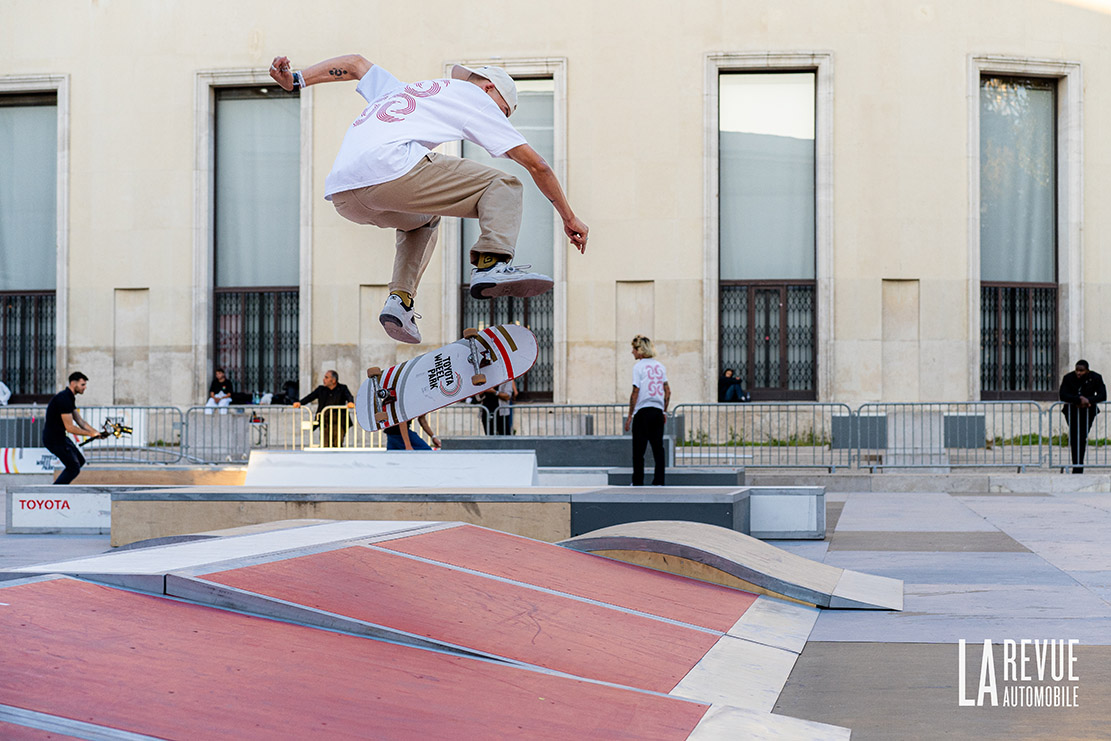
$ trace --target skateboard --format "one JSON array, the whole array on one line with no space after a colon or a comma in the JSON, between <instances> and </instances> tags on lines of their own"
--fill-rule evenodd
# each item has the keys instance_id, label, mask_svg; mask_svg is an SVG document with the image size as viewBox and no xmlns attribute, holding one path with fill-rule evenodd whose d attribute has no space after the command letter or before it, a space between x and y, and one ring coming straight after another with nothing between
<instances>
[{"instance_id":1,"label":"skateboard","mask_svg":"<svg viewBox=\"0 0 1111 741\"><path fill-rule=\"evenodd\" d=\"M533 366L538 354L537 341L532 332L525 327L512 324L491 326L482 330L466 329L461 339L384 370L377 367L370 367L356 397L356 419L362 428L369 431L378 430L400 424L498 386L508 380L522 376Z\"/></svg>"}]
</instances>

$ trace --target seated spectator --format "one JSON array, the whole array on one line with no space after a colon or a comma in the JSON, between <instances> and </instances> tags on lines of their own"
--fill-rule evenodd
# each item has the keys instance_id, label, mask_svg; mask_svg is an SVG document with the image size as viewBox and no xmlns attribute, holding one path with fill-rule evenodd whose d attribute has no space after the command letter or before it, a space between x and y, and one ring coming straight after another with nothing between
<instances>
[{"instance_id":1,"label":"seated spectator","mask_svg":"<svg viewBox=\"0 0 1111 741\"><path fill-rule=\"evenodd\" d=\"M718 386L718 402L732 403L747 402L751 398L748 393L744 391L740 379L735 377L733 369L727 368L719 379Z\"/></svg>"},{"instance_id":2,"label":"seated spectator","mask_svg":"<svg viewBox=\"0 0 1111 741\"><path fill-rule=\"evenodd\" d=\"M227 377L224 369L218 368L215 372L215 378L210 386L209 393L209 398L206 403L206 414L211 415L214 408L221 407L221 414L227 414L226 407L232 403L232 396L234 392L232 383Z\"/></svg>"}]
</instances>

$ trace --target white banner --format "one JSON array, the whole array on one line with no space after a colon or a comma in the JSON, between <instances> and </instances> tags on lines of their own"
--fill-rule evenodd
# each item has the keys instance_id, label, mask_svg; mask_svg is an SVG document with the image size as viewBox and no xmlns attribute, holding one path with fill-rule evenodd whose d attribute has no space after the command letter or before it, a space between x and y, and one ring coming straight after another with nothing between
<instances>
[{"instance_id":1,"label":"white banner","mask_svg":"<svg viewBox=\"0 0 1111 741\"><path fill-rule=\"evenodd\" d=\"M0 473L9 474L53 473L55 467L61 467L60 463L56 457L45 448L0 448Z\"/></svg>"},{"instance_id":2,"label":"white banner","mask_svg":"<svg viewBox=\"0 0 1111 741\"><path fill-rule=\"evenodd\" d=\"M67 486L35 487L33 494L16 490L8 492L9 506L8 532L87 530L111 531L111 495L108 491L96 492L71 492Z\"/></svg>"}]
</instances>

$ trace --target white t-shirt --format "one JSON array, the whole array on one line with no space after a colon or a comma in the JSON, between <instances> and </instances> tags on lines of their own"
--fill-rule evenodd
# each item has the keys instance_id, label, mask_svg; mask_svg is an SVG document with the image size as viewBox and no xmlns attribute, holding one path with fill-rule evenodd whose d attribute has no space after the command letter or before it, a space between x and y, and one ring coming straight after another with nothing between
<instances>
[{"instance_id":1,"label":"white t-shirt","mask_svg":"<svg viewBox=\"0 0 1111 741\"><path fill-rule=\"evenodd\" d=\"M482 147L494 157L504 156L506 151L528 142L511 124L495 102L476 85L463 80L441 79L404 84L379 65L373 65L359 82L356 89L369 104L347 131L332 169L325 182L325 198L329 200L334 193L391 181L407 173L433 148L445 142L465 139Z\"/></svg>"},{"instance_id":2,"label":"white t-shirt","mask_svg":"<svg viewBox=\"0 0 1111 741\"><path fill-rule=\"evenodd\" d=\"M638 389L638 396L634 410L634 414L645 407L654 407L664 410L664 386L667 382L666 370L662 364L653 358L642 358L635 363L633 370L633 386Z\"/></svg>"}]
</instances>

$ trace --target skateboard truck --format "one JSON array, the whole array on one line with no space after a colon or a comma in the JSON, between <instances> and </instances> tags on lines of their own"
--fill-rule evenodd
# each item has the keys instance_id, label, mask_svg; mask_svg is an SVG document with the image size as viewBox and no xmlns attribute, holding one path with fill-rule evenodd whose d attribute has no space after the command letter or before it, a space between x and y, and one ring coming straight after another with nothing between
<instances>
[{"instance_id":1,"label":"skateboard truck","mask_svg":"<svg viewBox=\"0 0 1111 741\"><path fill-rule=\"evenodd\" d=\"M463 333L463 337L468 343L470 350L468 360L471 364L474 371L470 382L477 387L486 383L486 375L480 372L480 366L481 350L476 339L479 334L478 330L474 328L466 328Z\"/></svg>"},{"instance_id":2,"label":"skateboard truck","mask_svg":"<svg viewBox=\"0 0 1111 741\"><path fill-rule=\"evenodd\" d=\"M374 420L376 424L387 422L387 415L383 408L386 402L396 401L396 395L394 391L390 389L386 389L381 386L381 380L382 370L378 367L371 367L367 369L367 376L371 380L375 409Z\"/></svg>"}]
</instances>

